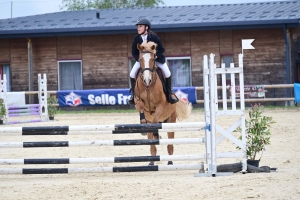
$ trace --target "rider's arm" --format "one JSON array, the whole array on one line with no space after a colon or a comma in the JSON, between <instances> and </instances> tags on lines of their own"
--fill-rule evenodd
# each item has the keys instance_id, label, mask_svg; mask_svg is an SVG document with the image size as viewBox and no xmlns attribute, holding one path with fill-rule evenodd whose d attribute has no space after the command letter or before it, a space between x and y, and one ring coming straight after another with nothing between
<instances>
[{"instance_id":1,"label":"rider's arm","mask_svg":"<svg viewBox=\"0 0 300 200\"><path fill-rule=\"evenodd\" d=\"M158 59L162 57L164 53L165 50L161 41L159 37L157 35L154 42L157 44L156 53L156 55Z\"/></svg>"},{"instance_id":2,"label":"rider's arm","mask_svg":"<svg viewBox=\"0 0 300 200\"><path fill-rule=\"evenodd\" d=\"M135 59L135 60L139 62L139 50L137 49L138 39L139 35L137 35L136 37L135 35L132 45L132 55Z\"/></svg>"}]
</instances>

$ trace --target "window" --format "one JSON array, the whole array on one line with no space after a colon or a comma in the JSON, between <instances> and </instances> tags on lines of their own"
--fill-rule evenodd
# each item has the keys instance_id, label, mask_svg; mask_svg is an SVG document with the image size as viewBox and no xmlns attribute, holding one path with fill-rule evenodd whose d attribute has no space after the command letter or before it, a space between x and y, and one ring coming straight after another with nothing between
<instances>
[{"instance_id":1,"label":"window","mask_svg":"<svg viewBox=\"0 0 300 200\"><path fill-rule=\"evenodd\" d=\"M168 65L171 72L172 78L172 86L177 87L185 87L192 86L191 69L191 61L190 57L173 57L171 58L167 58L167 65Z\"/></svg>"},{"instance_id":2,"label":"window","mask_svg":"<svg viewBox=\"0 0 300 200\"><path fill-rule=\"evenodd\" d=\"M58 64L58 90L81 90L83 89L82 82L82 65L81 61L59 61Z\"/></svg>"},{"instance_id":3,"label":"window","mask_svg":"<svg viewBox=\"0 0 300 200\"><path fill-rule=\"evenodd\" d=\"M230 63L233 63L233 57L231 55L227 55L225 56L221 56L221 63L224 63L225 64L225 68L230 68ZM231 76L230 74L226 74L226 85L230 85L231 83Z\"/></svg>"},{"instance_id":4,"label":"window","mask_svg":"<svg viewBox=\"0 0 300 200\"><path fill-rule=\"evenodd\" d=\"M10 65L8 64L0 64L0 70L1 80L3 80L3 74L7 75L6 76L6 80L7 80L6 86L7 92L11 92L11 76Z\"/></svg>"}]
</instances>

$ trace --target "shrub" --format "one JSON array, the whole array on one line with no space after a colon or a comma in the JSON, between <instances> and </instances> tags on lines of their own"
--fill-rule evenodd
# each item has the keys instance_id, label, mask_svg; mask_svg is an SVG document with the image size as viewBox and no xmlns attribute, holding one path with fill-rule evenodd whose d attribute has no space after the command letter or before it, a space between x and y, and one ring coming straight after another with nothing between
<instances>
[{"instance_id":1,"label":"shrub","mask_svg":"<svg viewBox=\"0 0 300 200\"><path fill-rule=\"evenodd\" d=\"M270 144L270 138L271 134L270 129L271 124L273 124L277 122L273 121L272 117L263 116L262 111L263 106L259 104L255 104L255 106L254 104L249 112L249 115L250 119L245 121L246 125L246 141L247 139L246 148L247 158L250 160L255 160L256 156L261 152L261 155L259 159L259 161L262 156L263 152L264 149L265 151L265 146ZM240 126L237 130L237 131L241 132L241 128ZM242 137L242 136L238 137L241 141ZM241 149L238 146L237 149Z\"/></svg>"},{"instance_id":2,"label":"shrub","mask_svg":"<svg viewBox=\"0 0 300 200\"><path fill-rule=\"evenodd\" d=\"M58 111L58 107L53 104L57 104L58 103L56 97L57 96L50 96L47 98L48 106L48 116L50 117L54 117L54 116L57 112Z\"/></svg>"}]
</instances>

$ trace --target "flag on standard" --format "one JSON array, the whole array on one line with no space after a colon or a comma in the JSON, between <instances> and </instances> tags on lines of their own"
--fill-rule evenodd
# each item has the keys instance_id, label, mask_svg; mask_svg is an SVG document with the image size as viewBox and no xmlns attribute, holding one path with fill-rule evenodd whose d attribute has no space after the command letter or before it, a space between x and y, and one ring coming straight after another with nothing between
<instances>
[{"instance_id":1,"label":"flag on standard","mask_svg":"<svg viewBox=\"0 0 300 200\"><path fill-rule=\"evenodd\" d=\"M243 50L246 49L256 49L250 44L255 40L253 39L242 39L242 53L243 55Z\"/></svg>"}]
</instances>

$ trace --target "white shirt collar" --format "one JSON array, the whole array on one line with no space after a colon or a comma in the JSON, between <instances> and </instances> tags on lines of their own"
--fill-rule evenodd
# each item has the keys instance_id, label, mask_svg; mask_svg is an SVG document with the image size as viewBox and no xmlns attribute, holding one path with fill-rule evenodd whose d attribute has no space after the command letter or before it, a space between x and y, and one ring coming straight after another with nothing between
<instances>
[{"instance_id":1,"label":"white shirt collar","mask_svg":"<svg viewBox=\"0 0 300 200\"><path fill-rule=\"evenodd\" d=\"M147 41L147 38L148 34L146 35L141 35L141 38L142 36L143 41Z\"/></svg>"}]
</instances>

